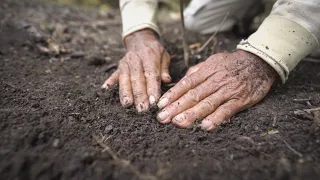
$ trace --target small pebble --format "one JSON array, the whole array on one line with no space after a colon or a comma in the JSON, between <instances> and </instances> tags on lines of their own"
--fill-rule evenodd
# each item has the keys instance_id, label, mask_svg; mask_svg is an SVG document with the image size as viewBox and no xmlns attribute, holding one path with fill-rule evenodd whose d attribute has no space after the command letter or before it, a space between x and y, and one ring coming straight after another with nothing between
<instances>
[{"instance_id":1,"label":"small pebble","mask_svg":"<svg viewBox=\"0 0 320 180\"><path fill-rule=\"evenodd\" d=\"M54 139L52 146L56 148L60 145L60 140L58 139Z\"/></svg>"},{"instance_id":2,"label":"small pebble","mask_svg":"<svg viewBox=\"0 0 320 180\"><path fill-rule=\"evenodd\" d=\"M82 51L73 51L71 54L71 58L77 58L82 57L86 54Z\"/></svg>"},{"instance_id":3,"label":"small pebble","mask_svg":"<svg viewBox=\"0 0 320 180\"><path fill-rule=\"evenodd\" d=\"M107 127L106 125L104 132L106 133L110 133L113 129L112 125L108 125Z\"/></svg>"}]
</instances>

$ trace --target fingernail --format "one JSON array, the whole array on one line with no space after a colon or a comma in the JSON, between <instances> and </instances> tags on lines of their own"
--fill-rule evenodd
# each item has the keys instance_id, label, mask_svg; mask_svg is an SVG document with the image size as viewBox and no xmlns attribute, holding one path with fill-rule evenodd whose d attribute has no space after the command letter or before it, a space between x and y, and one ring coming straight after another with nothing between
<instances>
[{"instance_id":1,"label":"fingernail","mask_svg":"<svg viewBox=\"0 0 320 180\"><path fill-rule=\"evenodd\" d=\"M158 107L161 109L167 105L168 103L168 99L167 98L163 98L162 100L161 98L158 104Z\"/></svg>"},{"instance_id":2,"label":"fingernail","mask_svg":"<svg viewBox=\"0 0 320 180\"><path fill-rule=\"evenodd\" d=\"M204 121L206 120L202 121L201 125L200 125L202 129L207 130L210 128L211 128L212 124L213 125L211 121Z\"/></svg>"},{"instance_id":3,"label":"fingernail","mask_svg":"<svg viewBox=\"0 0 320 180\"><path fill-rule=\"evenodd\" d=\"M161 75L171 80L171 76L169 74L165 73L164 73Z\"/></svg>"},{"instance_id":4,"label":"fingernail","mask_svg":"<svg viewBox=\"0 0 320 180\"><path fill-rule=\"evenodd\" d=\"M175 116L173 120L180 123L181 122L185 119L185 118L184 114L180 114L176 116Z\"/></svg>"},{"instance_id":5,"label":"fingernail","mask_svg":"<svg viewBox=\"0 0 320 180\"><path fill-rule=\"evenodd\" d=\"M149 101L151 105L154 105L156 101L155 97L152 95L149 96Z\"/></svg>"},{"instance_id":6,"label":"fingernail","mask_svg":"<svg viewBox=\"0 0 320 180\"><path fill-rule=\"evenodd\" d=\"M123 97L122 102L123 107L129 107L130 106L130 102L128 98L124 98Z\"/></svg>"},{"instance_id":7,"label":"fingernail","mask_svg":"<svg viewBox=\"0 0 320 180\"><path fill-rule=\"evenodd\" d=\"M144 105L144 103L139 103L136 108L139 113L143 112L147 110Z\"/></svg>"},{"instance_id":8,"label":"fingernail","mask_svg":"<svg viewBox=\"0 0 320 180\"><path fill-rule=\"evenodd\" d=\"M159 116L157 116L159 121L163 121L167 119L169 117L169 113L166 111L162 111L157 115Z\"/></svg>"},{"instance_id":9,"label":"fingernail","mask_svg":"<svg viewBox=\"0 0 320 180\"><path fill-rule=\"evenodd\" d=\"M108 89L109 88L109 84L105 83L106 84L103 84L101 88Z\"/></svg>"}]
</instances>

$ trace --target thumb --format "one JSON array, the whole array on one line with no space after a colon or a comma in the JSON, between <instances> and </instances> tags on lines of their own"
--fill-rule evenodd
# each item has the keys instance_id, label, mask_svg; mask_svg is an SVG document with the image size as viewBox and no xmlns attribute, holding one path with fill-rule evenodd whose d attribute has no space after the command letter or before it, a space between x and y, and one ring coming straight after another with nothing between
<instances>
[{"instance_id":1,"label":"thumb","mask_svg":"<svg viewBox=\"0 0 320 180\"><path fill-rule=\"evenodd\" d=\"M169 73L170 57L170 55L165 51L162 56L161 67L161 78L162 82L166 83L170 83L172 79Z\"/></svg>"}]
</instances>

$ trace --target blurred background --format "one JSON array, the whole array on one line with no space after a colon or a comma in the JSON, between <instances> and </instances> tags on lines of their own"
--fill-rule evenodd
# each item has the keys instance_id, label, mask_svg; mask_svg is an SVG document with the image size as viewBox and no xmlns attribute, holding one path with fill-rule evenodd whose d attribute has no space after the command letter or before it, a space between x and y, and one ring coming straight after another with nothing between
<instances>
[{"instance_id":1,"label":"blurred background","mask_svg":"<svg viewBox=\"0 0 320 180\"><path fill-rule=\"evenodd\" d=\"M48 2L53 2L61 4L76 5L77 5L88 8L96 8L100 10L102 14L103 13L108 10L118 8L119 4L119 0L42 0ZM181 0L159 0L159 10L157 15L159 22L170 22L175 21L180 19L179 10L179 1ZM277 1L275 0L260 0L263 1L264 7L262 11L254 18L250 24L251 24L251 29L256 29L261 24L264 19L270 12L274 3ZM189 0L183 0L184 6L185 7L191 1Z\"/></svg>"},{"instance_id":2,"label":"blurred background","mask_svg":"<svg viewBox=\"0 0 320 180\"><path fill-rule=\"evenodd\" d=\"M117 8L119 3L119 0L46 0L44 1L55 2L65 4L77 4L86 7L94 7L102 9L109 8L114 7L112 8ZM163 5L167 6L176 10L178 10L179 6L179 0L160 0L160 4ZM191 0L184 0L184 4L185 2L186 4Z\"/></svg>"}]
</instances>

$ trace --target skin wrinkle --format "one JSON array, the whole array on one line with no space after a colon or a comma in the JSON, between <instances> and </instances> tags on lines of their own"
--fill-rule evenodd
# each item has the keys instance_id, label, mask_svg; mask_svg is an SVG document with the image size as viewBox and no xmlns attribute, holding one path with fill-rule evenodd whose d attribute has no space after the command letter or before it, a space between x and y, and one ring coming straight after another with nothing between
<instances>
[{"instance_id":1,"label":"skin wrinkle","mask_svg":"<svg viewBox=\"0 0 320 180\"><path fill-rule=\"evenodd\" d=\"M252 92L252 88L253 89L258 89L252 93L257 94L252 97L258 97L262 96L264 97L267 92L268 91L262 91L267 88L265 86L262 82L266 80L269 80L269 75L271 75L272 71L270 73L269 67L267 66L268 68L264 68L260 66L262 65L257 65L257 63L251 63L251 66L247 66L247 64L244 64L248 67L244 68L240 68L241 70L245 70L247 72L242 75L241 75L239 80L240 82L244 80L249 81L254 83L253 88L252 87L247 85L242 85L244 86L251 89L248 89L248 92ZM245 74L250 74L254 73L255 75L251 77L257 77L261 79L263 81L254 81L254 79ZM240 71L239 70L239 69L235 69L233 72L233 73L238 75ZM243 61L247 63L248 63L252 61L253 60L252 58L248 58L248 61ZM254 103L255 102L259 100L263 98L256 98L258 99L253 99ZM243 63L241 63L237 62L237 65L243 65ZM260 86L262 88L256 88ZM238 88L241 89L245 89L243 88ZM263 66L266 64L262 64Z\"/></svg>"},{"instance_id":2,"label":"skin wrinkle","mask_svg":"<svg viewBox=\"0 0 320 180\"><path fill-rule=\"evenodd\" d=\"M224 117L228 119L237 112L245 109L255 104L263 98L269 90L276 76L276 72L272 68L256 55L242 51L238 51L229 55L221 54L217 54L210 57L204 62L204 66L200 67L198 71L194 72L193 76L205 77L207 78L205 82L201 82L204 79L194 78L200 82L190 82L186 86L189 90L185 95L197 97L199 98L191 98L189 102L200 101L201 105L197 105L182 112L179 114L184 114L184 118L179 120L181 122L172 122L180 127L184 127L190 125L190 123L203 117L203 115L209 114L209 121L215 124L208 128L211 130L217 125L222 123L223 119L215 119L214 116L218 115L219 118ZM212 96L204 97L204 93L196 89L199 85L200 87L207 81L212 83L207 88L212 89L212 86L216 88L216 92L211 92L212 95L221 97L220 98L218 106L215 102L211 102L208 98ZM171 112L173 112L175 107L172 104L165 108ZM194 114L190 111L197 106L199 114ZM197 87L191 89L191 83L197 84L200 83ZM176 116L178 114L173 114L174 118L181 117L180 115ZM168 93L171 95L179 92L173 92ZM220 60L224 58L228 58L222 62ZM203 105L203 103L209 103L209 105ZM188 82L187 78L182 81ZM219 68L219 72L215 71ZM208 74L203 74L204 71ZM211 109L212 106L217 106ZM171 98L168 94L167 97Z\"/></svg>"},{"instance_id":3,"label":"skin wrinkle","mask_svg":"<svg viewBox=\"0 0 320 180\"><path fill-rule=\"evenodd\" d=\"M139 112L148 110L151 102L154 106L159 99L161 94L161 80L166 83L170 83L171 79L168 71L168 67L170 62L170 57L164 48L160 43L152 30L146 29L133 33L125 37L124 41L126 48L126 54L120 62L117 70L119 74L112 74L109 79L108 78L103 86L103 88L109 89L107 85L113 85L121 79L123 80L119 82L120 100L121 103L124 107L128 107L134 104ZM128 74L129 78L124 77ZM121 67L123 66L128 66L125 68ZM126 102L130 102L129 106Z\"/></svg>"},{"instance_id":4,"label":"skin wrinkle","mask_svg":"<svg viewBox=\"0 0 320 180\"><path fill-rule=\"evenodd\" d=\"M209 130L214 129L217 125L230 118L234 114L255 104L263 98L269 90L277 75L273 68L266 63L259 57L245 51L239 50L232 53L223 53L212 55L205 61L188 70L189 73L175 86L168 91L160 100L164 100L159 103L163 109L161 112L168 112L161 115L167 119L160 119L161 123L169 123L174 118L179 121L173 121L177 126L184 127L190 126L194 121L202 118L209 122L210 127L205 128ZM160 92L160 84L164 77L163 72L167 73L168 65L170 61L170 57L151 31L147 31L142 33L139 32L125 38L125 42L127 49L127 53L123 59L119 66L129 66L126 68L119 67L118 69L122 70L119 77L130 76L130 80L126 82L133 90L119 94L123 98L121 102L125 104L126 97L131 95L137 110L142 109L146 110L149 106L150 94L154 88L150 88L148 79L152 79L152 86L158 86L156 87ZM122 92L124 87L120 87L120 92ZM186 83L185 86L182 82Z\"/></svg>"}]
</instances>

